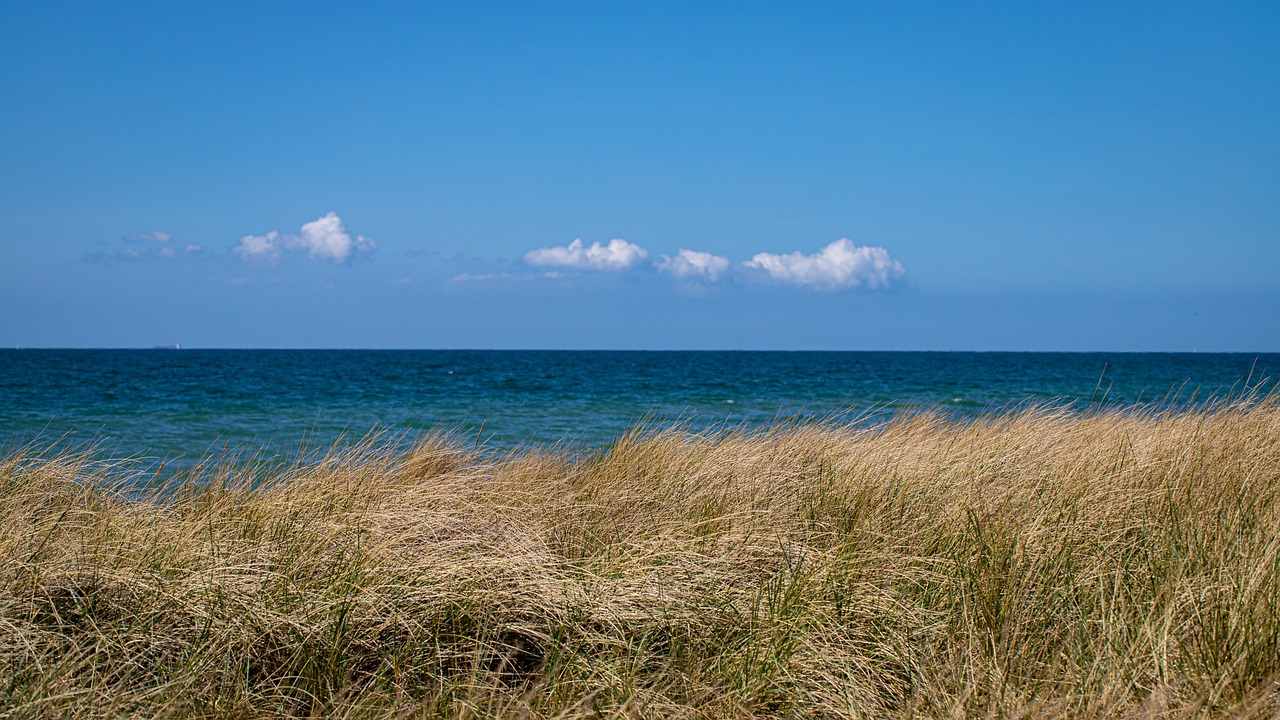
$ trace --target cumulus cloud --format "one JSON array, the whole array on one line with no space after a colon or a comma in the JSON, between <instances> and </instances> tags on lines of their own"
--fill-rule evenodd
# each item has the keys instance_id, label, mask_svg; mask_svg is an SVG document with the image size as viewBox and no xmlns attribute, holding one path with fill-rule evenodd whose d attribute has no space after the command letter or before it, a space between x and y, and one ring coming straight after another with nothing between
<instances>
[{"instance_id":1,"label":"cumulus cloud","mask_svg":"<svg viewBox=\"0 0 1280 720\"><path fill-rule=\"evenodd\" d=\"M306 249L310 257L331 260L337 263L345 263L353 254L364 254L376 250L376 244L372 239L358 235L353 239L346 231L340 218L332 211L324 216L301 227L301 248Z\"/></svg>"},{"instance_id":2,"label":"cumulus cloud","mask_svg":"<svg viewBox=\"0 0 1280 720\"><path fill-rule=\"evenodd\" d=\"M834 290L858 288L873 289L885 289L893 287L904 279L905 271L900 262L892 258L883 247L857 246L845 238L841 238L814 254L795 252L788 254L758 253L743 266L765 272L774 280L781 283L810 287L821 290Z\"/></svg>"},{"instance_id":3,"label":"cumulus cloud","mask_svg":"<svg viewBox=\"0 0 1280 720\"><path fill-rule=\"evenodd\" d=\"M576 239L567 246L535 249L524 254L522 260L529 265L543 267L561 267L585 270L604 271L621 271L631 269L643 263L648 258L648 252L639 246L620 239L612 239L606 246L594 241L590 246L585 246L581 239Z\"/></svg>"},{"instance_id":4,"label":"cumulus cloud","mask_svg":"<svg viewBox=\"0 0 1280 720\"><path fill-rule=\"evenodd\" d=\"M659 271L668 273L678 279L687 280L703 280L715 282L729 269L729 261L727 257L704 252L690 250L681 248L675 257L663 255L662 260L654 265Z\"/></svg>"},{"instance_id":5,"label":"cumulus cloud","mask_svg":"<svg viewBox=\"0 0 1280 720\"><path fill-rule=\"evenodd\" d=\"M284 244L278 231L273 230L263 235L246 235L241 238L239 244L232 251L246 260L274 264L279 258L282 253Z\"/></svg>"},{"instance_id":6,"label":"cumulus cloud","mask_svg":"<svg viewBox=\"0 0 1280 720\"><path fill-rule=\"evenodd\" d=\"M346 230L340 217L332 211L316 220L304 224L297 235L283 234L274 230L262 235L246 235L232 248L233 252L248 261L274 265L286 252L306 252L311 259L325 260L340 264L347 264L356 256L371 253L377 249L376 241L358 234L353 238Z\"/></svg>"}]
</instances>

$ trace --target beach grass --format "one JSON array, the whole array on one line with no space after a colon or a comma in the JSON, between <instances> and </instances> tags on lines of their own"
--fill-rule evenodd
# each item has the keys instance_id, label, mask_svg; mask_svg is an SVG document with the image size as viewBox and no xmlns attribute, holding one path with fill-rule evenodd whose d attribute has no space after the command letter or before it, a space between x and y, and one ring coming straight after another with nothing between
<instances>
[{"instance_id":1,"label":"beach grass","mask_svg":"<svg viewBox=\"0 0 1280 720\"><path fill-rule=\"evenodd\" d=\"M758 431L635 430L601 451L563 447L496 455L439 436L407 451L377 437L286 468L227 458L206 460L148 496L126 469L68 451L13 450L0 463L0 717L670 718L791 717L1280 717L1280 402L1273 396L1223 401L1184 410L1077 411L1038 407L962 423L922 413L877 426L794 424Z\"/></svg>"}]
</instances>

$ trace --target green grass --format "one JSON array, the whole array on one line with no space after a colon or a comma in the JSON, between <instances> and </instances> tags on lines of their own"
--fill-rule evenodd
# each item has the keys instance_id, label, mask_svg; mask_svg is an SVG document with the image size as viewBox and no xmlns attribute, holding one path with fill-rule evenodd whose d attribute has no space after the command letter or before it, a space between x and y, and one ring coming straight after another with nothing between
<instances>
[{"instance_id":1,"label":"green grass","mask_svg":"<svg viewBox=\"0 0 1280 720\"><path fill-rule=\"evenodd\" d=\"M1043 408L961 425L922 415L877 428L800 425L767 431L700 434L636 431L596 455L546 449L495 459L435 438L406 453L373 439L315 464L281 470L239 462L209 462L188 472L160 501L119 492L127 474L70 453L14 452L0 462L0 717L691 717L1274 717L1280 715L1280 405L1273 396L1179 412L1076 414Z\"/></svg>"}]
</instances>

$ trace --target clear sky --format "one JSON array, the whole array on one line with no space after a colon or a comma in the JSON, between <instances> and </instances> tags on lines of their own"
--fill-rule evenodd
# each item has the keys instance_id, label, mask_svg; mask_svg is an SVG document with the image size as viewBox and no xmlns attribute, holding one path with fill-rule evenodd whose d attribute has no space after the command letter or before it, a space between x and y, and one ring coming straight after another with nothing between
<instances>
[{"instance_id":1,"label":"clear sky","mask_svg":"<svg viewBox=\"0 0 1280 720\"><path fill-rule=\"evenodd\" d=\"M372 347L1278 351L1280 339L1280 2L751 3L575 2L538 3L0 2L0 346Z\"/></svg>"}]
</instances>

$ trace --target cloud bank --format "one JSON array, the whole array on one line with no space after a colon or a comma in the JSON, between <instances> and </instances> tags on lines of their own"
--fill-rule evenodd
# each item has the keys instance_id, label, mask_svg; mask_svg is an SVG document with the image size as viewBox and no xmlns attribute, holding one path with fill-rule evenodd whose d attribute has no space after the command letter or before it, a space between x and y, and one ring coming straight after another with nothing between
<instances>
[{"instance_id":1,"label":"cloud bank","mask_svg":"<svg viewBox=\"0 0 1280 720\"><path fill-rule=\"evenodd\" d=\"M814 254L795 252L788 254L759 253L742 265L765 273L776 282L828 291L857 288L874 289L887 289L895 286L905 278L905 271L901 263L890 256L885 248L872 246L856 246L846 238L841 238Z\"/></svg>"},{"instance_id":2,"label":"cloud bank","mask_svg":"<svg viewBox=\"0 0 1280 720\"><path fill-rule=\"evenodd\" d=\"M598 241L585 247L581 239L576 239L566 246L535 249L525 253L522 258L526 264L541 267L559 267L585 270L618 272L634 268L642 264L648 258L648 252L639 246L620 239L612 239L607 246L602 246Z\"/></svg>"},{"instance_id":3,"label":"cloud bank","mask_svg":"<svg viewBox=\"0 0 1280 720\"><path fill-rule=\"evenodd\" d=\"M663 255L661 260L655 264L656 269L669 274L678 279L685 280L703 280L715 283L728 270L730 263L727 257L704 252L690 250L681 248L675 257Z\"/></svg>"},{"instance_id":4,"label":"cloud bank","mask_svg":"<svg viewBox=\"0 0 1280 720\"><path fill-rule=\"evenodd\" d=\"M905 267L882 247L856 245L847 238L839 238L812 255L797 251L788 254L758 253L735 269L727 256L682 248L674 256L662 255L660 259L650 263L648 250L621 239L612 239L607 246L596 242L588 246L580 238L562 247L539 248L525 253L522 258L527 265L547 268L613 272L654 270L682 281L711 284L737 276L762 278L773 283L805 287L820 291L835 291L855 289L884 290L895 288L906 281ZM559 272L545 272L544 277L559 277Z\"/></svg>"},{"instance_id":5,"label":"cloud bank","mask_svg":"<svg viewBox=\"0 0 1280 720\"><path fill-rule=\"evenodd\" d=\"M332 211L316 220L302 225L299 234L291 235L283 234L273 230L263 235L245 235L231 251L247 261L273 265L287 252L306 252L309 258L341 264L348 264L356 257L374 252L377 248L376 241L358 234L353 238L346 230L340 217Z\"/></svg>"}]
</instances>

